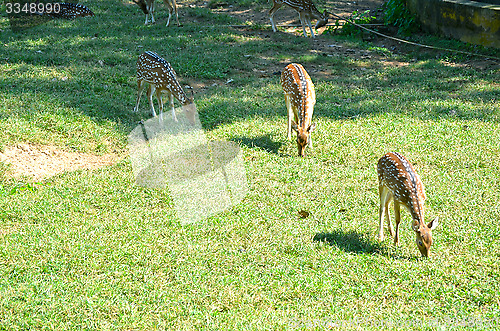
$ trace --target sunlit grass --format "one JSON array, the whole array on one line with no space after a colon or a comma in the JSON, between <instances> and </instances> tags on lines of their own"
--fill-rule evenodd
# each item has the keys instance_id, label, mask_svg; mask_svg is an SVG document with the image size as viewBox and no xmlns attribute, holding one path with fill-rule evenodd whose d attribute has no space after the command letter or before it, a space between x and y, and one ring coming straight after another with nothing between
<instances>
[{"instance_id":1,"label":"sunlit grass","mask_svg":"<svg viewBox=\"0 0 500 331\"><path fill-rule=\"evenodd\" d=\"M203 8L182 7L182 27L165 28L166 8L160 3L157 25L143 26L144 16L134 4L86 1L97 17L53 22L19 33L10 32L5 16L0 17L2 53L0 60L0 150L21 143L56 145L63 149L94 153L127 153L127 135L141 121L151 116L144 96L138 113L132 112L136 96L135 63L139 54L151 49L171 62L182 84L196 84L195 101L208 139L234 141L242 147L250 190L242 202L199 223L181 226L168 191L135 186L130 160L124 158L110 167L64 173L38 183L9 176L9 164L0 163L0 329L198 329L231 330L278 329L346 329L419 330L497 328L500 320L499 304L500 206L500 146L498 70L483 71L426 56L390 54L390 59L405 63L397 68L373 58L312 54L313 41L290 34L260 35L258 30L242 31L222 26L236 21ZM408 212L403 212L400 247L394 247L391 240L377 242L378 195L376 161L387 151L399 151L411 160L427 188L426 220L439 215L441 223L435 232L432 258L419 259ZM298 159L295 142L286 139L286 110L277 72L289 61L302 62L316 85L314 148ZM345 37L323 36L333 43L385 55L388 50ZM310 214L302 219L300 211Z\"/></svg>"}]
</instances>

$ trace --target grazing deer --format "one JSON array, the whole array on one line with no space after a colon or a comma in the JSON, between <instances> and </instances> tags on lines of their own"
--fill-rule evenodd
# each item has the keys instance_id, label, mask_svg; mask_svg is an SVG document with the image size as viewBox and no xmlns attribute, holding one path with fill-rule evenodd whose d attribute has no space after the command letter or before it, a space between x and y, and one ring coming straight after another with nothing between
<instances>
[{"instance_id":1,"label":"grazing deer","mask_svg":"<svg viewBox=\"0 0 500 331\"><path fill-rule=\"evenodd\" d=\"M139 104L141 95L147 84L148 86L147 94L153 117L157 117L154 109L152 97L153 92L155 92L160 108L159 113L162 114L163 108L162 92L166 92L170 103L173 120L177 122L174 105L174 97L181 103L190 122L194 124L195 110L191 107L187 107L193 105L193 99L187 97L177 79L175 71L167 61L151 51L147 51L139 56L137 63L138 94L136 104L134 108L134 112L138 111Z\"/></svg>"},{"instance_id":2,"label":"grazing deer","mask_svg":"<svg viewBox=\"0 0 500 331\"><path fill-rule=\"evenodd\" d=\"M305 156L305 149L307 144L312 149L312 141L311 134L316 127L316 123L311 123L312 119L313 111L316 100L315 95L314 85L307 72L301 64L292 63L285 68L281 75L281 83L284 91L285 101L288 112L288 129L287 131L288 139L291 139L291 129L297 132L297 139L298 153L301 157Z\"/></svg>"},{"instance_id":3,"label":"grazing deer","mask_svg":"<svg viewBox=\"0 0 500 331\"><path fill-rule=\"evenodd\" d=\"M298 12L299 16L303 29L304 36L307 37L305 22L309 27L310 31L313 38L315 37L312 27L311 23L311 19L315 18L318 20L315 26L316 30L317 29L326 25L328 21L329 14L326 10L322 13L318 11L314 4L311 0L273 0L273 7L269 10L270 19L274 33L277 31L275 22L274 21L274 15L278 9L279 9L285 4L289 6Z\"/></svg>"},{"instance_id":4,"label":"grazing deer","mask_svg":"<svg viewBox=\"0 0 500 331\"><path fill-rule=\"evenodd\" d=\"M147 16L151 16L151 23L154 24L155 20L153 15L154 13L154 0L136 0L135 3L139 6L146 16L145 21L145 25L147 25L149 20ZM166 26L169 26L171 17L173 13L176 15L177 25L180 26L178 16L176 0L163 0L169 11L169 16L167 21Z\"/></svg>"},{"instance_id":5,"label":"grazing deer","mask_svg":"<svg viewBox=\"0 0 500 331\"><path fill-rule=\"evenodd\" d=\"M424 224L424 202L426 198L422 181L408 160L401 154L395 152L391 152L384 155L378 162L378 171L380 199L379 220L379 240L384 240L383 227L384 213L387 219L389 232L394 238L395 245L399 245L400 206L403 205L411 214L413 221L412 227L416 235L416 242L422 256L428 257L430 254L430 248L432 244L432 232L438 225L438 216L428 224ZM388 205L392 199L394 203L396 227L395 233L390 220Z\"/></svg>"}]
</instances>

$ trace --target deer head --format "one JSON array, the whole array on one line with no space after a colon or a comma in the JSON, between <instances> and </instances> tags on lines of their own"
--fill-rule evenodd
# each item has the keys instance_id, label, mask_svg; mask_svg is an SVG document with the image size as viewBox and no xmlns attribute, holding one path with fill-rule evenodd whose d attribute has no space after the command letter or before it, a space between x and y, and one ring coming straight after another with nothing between
<instances>
[{"instance_id":1,"label":"deer head","mask_svg":"<svg viewBox=\"0 0 500 331\"><path fill-rule=\"evenodd\" d=\"M316 127L316 123L312 123L311 125L304 129L301 127L299 127L293 120L292 125L292 129L297 132L297 142L298 152L299 156L304 157L305 155L305 147L311 144L311 136L310 134L314 131Z\"/></svg>"},{"instance_id":2,"label":"deer head","mask_svg":"<svg viewBox=\"0 0 500 331\"><path fill-rule=\"evenodd\" d=\"M315 26L316 29L320 28L326 25L328 22L329 17L330 13L325 10L321 14L320 19L319 17Z\"/></svg>"},{"instance_id":3,"label":"deer head","mask_svg":"<svg viewBox=\"0 0 500 331\"><path fill-rule=\"evenodd\" d=\"M432 237L432 231L438 226L439 222L439 218L437 217L427 224L424 223L414 222L412 227L416 234L416 242L417 246L423 257L429 257L430 253L430 249L433 242Z\"/></svg>"}]
</instances>

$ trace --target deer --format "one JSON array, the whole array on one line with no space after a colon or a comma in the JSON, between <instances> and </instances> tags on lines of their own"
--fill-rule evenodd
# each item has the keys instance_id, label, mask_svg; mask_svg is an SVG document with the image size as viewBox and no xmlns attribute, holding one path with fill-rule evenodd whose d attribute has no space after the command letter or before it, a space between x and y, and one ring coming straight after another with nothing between
<instances>
[{"instance_id":1,"label":"deer","mask_svg":"<svg viewBox=\"0 0 500 331\"><path fill-rule=\"evenodd\" d=\"M281 84L284 92L285 102L288 113L288 119L287 134L289 141L291 138L291 129L297 132L297 141L298 153L300 157L304 157L306 145L312 148L312 142L311 133L316 129L316 123L312 123L312 118L315 102L316 104L314 85L309 75L301 64L291 63L285 67L281 75Z\"/></svg>"},{"instance_id":2,"label":"deer","mask_svg":"<svg viewBox=\"0 0 500 331\"><path fill-rule=\"evenodd\" d=\"M416 243L422 257L429 257L432 243L432 231L439 225L439 218L437 217L427 224L424 221L424 204L426 197L424 187L420 177L406 157L396 152L390 152L381 157L378 162L377 168L379 183L380 206L379 211L379 230L378 237L381 242L384 238L383 225L384 213L387 220L388 228L396 246L399 244L399 225L401 220L400 211L400 207L403 206L408 210L412 217L412 228L416 235ZM394 230L390 219L388 206L392 199L394 206L396 229Z\"/></svg>"},{"instance_id":3,"label":"deer","mask_svg":"<svg viewBox=\"0 0 500 331\"><path fill-rule=\"evenodd\" d=\"M194 106L193 98L188 98L178 81L176 73L168 61L158 56L155 52L147 51L140 55L137 62L137 73L138 91L136 105L134 108L134 112L138 111L141 95L146 86L148 86L147 94L153 117L157 116L153 105L152 94L155 93L159 104L159 113L163 114L163 107L162 92L166 93L170 102L172 117L175 122L178 121L175 113L174 102L174 97L180 102L186 112L187 119L193 124L196 112Z\"/></svg>"},{"instance_id":4,"label":"deer","mask_svg":"<svg viewBox=\"0 0 500 331\"><path fill-rule=\"evenodd\" d=\"M312 38L316 38L312 28L311 21L312 18L316 18L317 22L315 26L315 29L325 26L328 22L329 14L326 10L322 13L315 7L314 3L310 0L273 0L273 6L269 12L270 19L273 30L275 33L277 30L276 25L274 19L274 14L285 4L292 8L299 13L299 16L303 30L304 37L307 37L305 23L307 23L311 33Z\"/></svg>"},{"instance_id":5,"label":"deer","mask_svg":"<svg viewBox=\"0 0 500 331\"><path fill-rule=\"evenodd\" d=\"M154 0L136 0L135 3L139 6L146 16L145 21L145 25L147 25L149 21L149 15L151 18L151 24L155 24L155 20L153 15L154 11ZM170 24L170 21L173 13L176 16L177 26L180 26L178 15L177 8L176 0L163 0L169 11L168 19L166 24L167 28Z\"/></svg>"}]
</instances>

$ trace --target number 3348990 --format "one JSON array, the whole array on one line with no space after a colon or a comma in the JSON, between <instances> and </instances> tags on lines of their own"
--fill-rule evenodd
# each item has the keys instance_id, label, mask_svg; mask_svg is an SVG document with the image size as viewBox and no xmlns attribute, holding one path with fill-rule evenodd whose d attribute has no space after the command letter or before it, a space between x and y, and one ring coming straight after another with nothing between
<instances>
[{"instance_id":1,"label":"number 3348990","mask_svg":"<svg viewBox=\"0 0 500 331\"><path fill-rule=\"evenodd\" d=\"M6 2L6 14L14 13L16 14L21 13L32 14L39 13L60 13L61 8L59 3L26 3Z\"/></svg>"}]
</instances>

